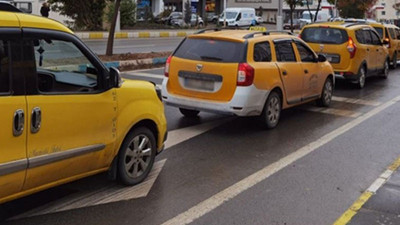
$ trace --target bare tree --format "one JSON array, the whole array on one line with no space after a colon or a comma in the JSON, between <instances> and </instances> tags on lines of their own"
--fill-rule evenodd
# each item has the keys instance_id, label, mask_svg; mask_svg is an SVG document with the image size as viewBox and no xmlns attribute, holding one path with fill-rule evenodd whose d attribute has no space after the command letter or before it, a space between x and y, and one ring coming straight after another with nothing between
<instances>
[{"instance_id":1,"label":"bare tree","mask_svg":"<svg viewBox=\"0 0 400 225\"><path fill-rule=\"evenodd\" d=\"M115 0L114 14L111 22L111 26L109 31L109 35L107 44L106 55L110 56L113 55L113 49L115 30L116 24L119 10L120 6L121 0Z\"/></svg>"}]
</instances>

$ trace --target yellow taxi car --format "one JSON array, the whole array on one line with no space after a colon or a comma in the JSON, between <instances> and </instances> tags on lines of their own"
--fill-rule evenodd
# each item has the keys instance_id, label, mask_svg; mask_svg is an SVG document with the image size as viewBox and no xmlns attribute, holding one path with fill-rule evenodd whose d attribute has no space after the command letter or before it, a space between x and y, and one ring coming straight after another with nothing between
<instances>
[{"instance_id":1,"label":"yellow taxi car","mask_svg":"<svg viewBox=\"0 0 400 225\"><path fill-rule=\"evenodd\" d=\"M0 204L5 202L58 185L101 172L110 171L111 178L117 178L124 184L131 185L141 182L148 174L152 167L156 154L162 151L166 135L166 122L161 96L161 92L157 93L155 86L149 82L139 81L122 81L116 68L107 69L94 53L67 28L55 21L32 15L1 11L0 16L0 106L1 110L0 123Z\"/></svg>"},{"instance_id":2,"label":"yellow taxi car","mask_svg":"<svg viewBox=\"0 0 400 225\"><path fill-rule=\"evenodd\" d=\"M333 69L324 56L317 56L306 43L297 37L272 31L268 32L258 32L242 30L222 30L224 31L204 32L187 37L177 48L167 60L162 88L162 96L166 104L178 107L183 115L190 117L198 116L199 111L206 111L233 114L239 116L260 116L268 129L277 126L280 116L281 110L287 108L315 100L322 106L328 106L331 101L334 82Z\"/></svg>"},{"instance_id":3,"label":"yellow taxi car","mask_svg":"<svg viewBox=\"0 0 400 225\"><path fill-rule=\"evenodd\" d=\"M372 75L379 75L384 78L387 78L389 73L389 64L390 60L387 49L376 31L370 26L365 24L341 22L328 22L326 23L316 23L304 26L300 34L301 38L310 45L313 50L321 54L324 54L332 65L337 78L343 78L357 84L358 88L363 88L365 85L366 77Z\"/></svg>"},{"instance_id":4,"label":"yellow taxi car","mask_svg":"<svg viewBox=\"0 0 400 225\"><path fill-rule=\"evenodd\" d=\"M400 28L396 26L391 24L373 23L369 23L369 25L373 27L377 32L381 38L382 42L388 43L386 45L387 49L388 48L389 52L390 62L391 66L393 69L397 67L397 62L400 58Z\"/></svg>"}]
</instances>

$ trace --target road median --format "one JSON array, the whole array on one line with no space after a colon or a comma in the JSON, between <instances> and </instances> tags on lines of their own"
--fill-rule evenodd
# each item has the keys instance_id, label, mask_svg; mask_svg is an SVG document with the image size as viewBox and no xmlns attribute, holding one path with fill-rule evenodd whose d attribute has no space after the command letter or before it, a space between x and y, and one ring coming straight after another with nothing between
<instances>
[{"instance_id":1,"label":"road median","mask_svg":"<svg viewBox=\"0 0 400 225\"><path fill-rule=\"evenodd\" d=\"M198 31L194 30L173 30L171 31L136 31L116 32L114 38L117 39L127 39L148 38L159 38L180 37L185 37L194 33ZM108 32L75 32L76 35L81 39L106 39L110 36Z\"/></svg>"}]
</instances>

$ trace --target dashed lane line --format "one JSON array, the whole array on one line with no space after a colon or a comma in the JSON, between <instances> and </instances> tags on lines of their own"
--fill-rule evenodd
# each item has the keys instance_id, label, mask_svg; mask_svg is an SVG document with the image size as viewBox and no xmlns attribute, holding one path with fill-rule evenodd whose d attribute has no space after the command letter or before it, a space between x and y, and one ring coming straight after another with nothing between
<instances>
[{"instance_id":1,"label":"dashed lane line","mask_svg":"<svg viewBox=\"0 0 400 225\"><path fill-rule=\"evenodd\" d=\"M351 220L359 211L362 207L378 190L380 188L387 182L393 173L397 170L400 165L400 157L398 157L373 183L371 185L350 207L332 224L335 225L344 225L348 224Z\"/></svg>"},{"instance_id":2,"label":"dashed lane line","mask_svg":"<svg viewBox=\"0 0 400 225\"><path fill-rule=\"evenodd\" d=\"M188 224L203 216L247 190L285 168L289 165L321 147L326 144L355 127L391 106L400 101L400 95L379 106L351 121L329 133L320 138L315 141L310 143L303 147L273 163L254 173L220 192L201 202L184 212L163 223L163 225L178 224Z\"/></svg>"},{"instance_id":3,"label":"dashed lane line","mask_svg":"<svg viewBox=\"0 0 400 225\"><path fill-rule=\"evenodd\" d=\"M363 114L361 113L348 110L339 109L329 108L317 107L311 106L310 106L302 108L308 111L317 112L326 114L330 114L338 116L339 116L347 117L356 118Z\"/></svg>"},{"instance_id":4,"label":"dashed lane line","mask_svg":"<svg viewBox=\"0 0 400 225\"><path fill-rule=\"evenodd\" d=\"M332 99L333 101L337 101L341 102L357 104L371 106L378 106L382 103L380 102L379 102L371 100L367 100L351 98L341 97L337 96L333 96Z\"/></svg>"}]
</instances>

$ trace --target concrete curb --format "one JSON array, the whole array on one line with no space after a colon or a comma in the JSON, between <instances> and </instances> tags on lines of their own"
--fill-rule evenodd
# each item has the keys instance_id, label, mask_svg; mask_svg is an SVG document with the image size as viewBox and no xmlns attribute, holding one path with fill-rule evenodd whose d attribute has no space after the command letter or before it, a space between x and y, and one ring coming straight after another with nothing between
<instances>
[{"instance_id":1,"label":"concrete curb","mask_svg":"<svg viewBox=\"0 0 400 225\"><path fill-rule=\"evenodd\" d=\"M149 31L151 32L116 32L114 37L116 38L114 39L123 39L142 38L149 38L170 37L184 37L193 34L198 31L157 31L153 32ZM75 34L81 39L106 39L110 36L108 32L76 32Z\"/></svg>"},{"instance_id":2,"label":"concrete curb","mask_svg":"<svg viewBox=\"0 0 400 225\"><path fill-rule=\"evenodd\" d=\"M118 61L106 62L104 63L108 68L113 67L119 68L120 67L129 66L146 65L150 65L165 64L167 57L160 57L156 58L149 58L145 59L129 60Z\"/></svg>"}]
</instances>

